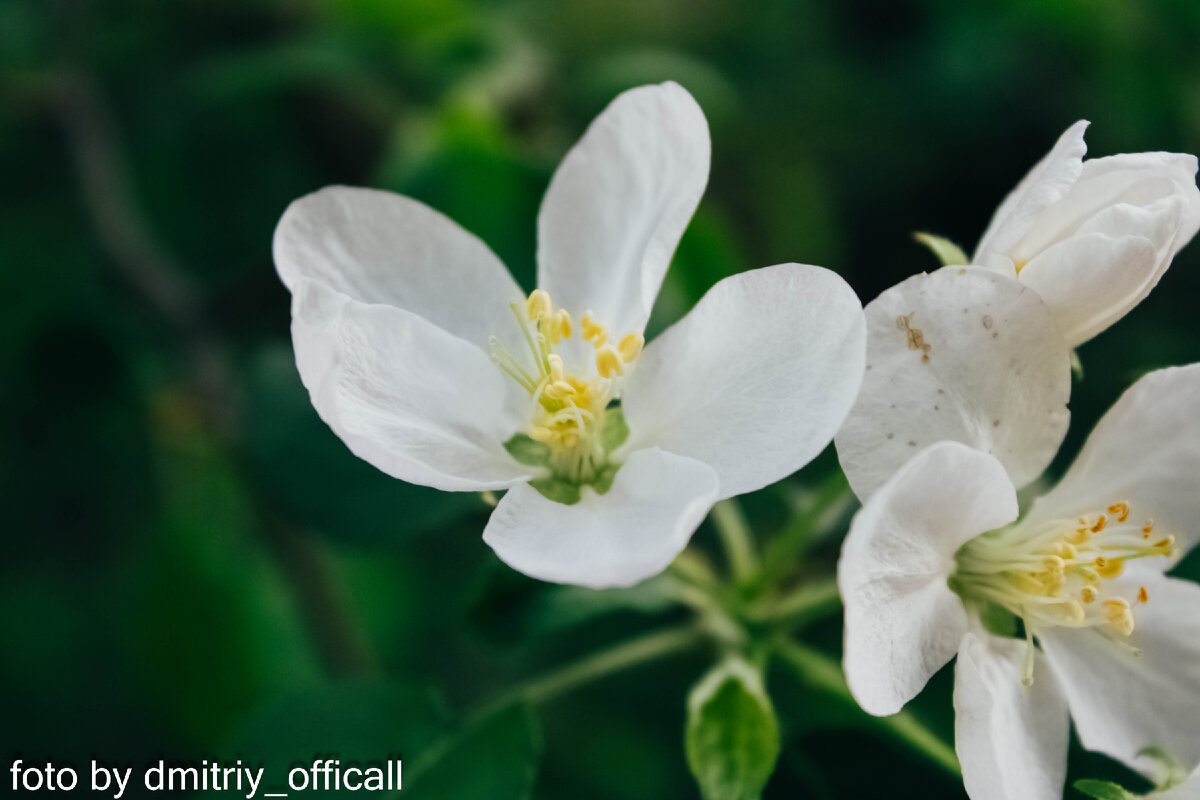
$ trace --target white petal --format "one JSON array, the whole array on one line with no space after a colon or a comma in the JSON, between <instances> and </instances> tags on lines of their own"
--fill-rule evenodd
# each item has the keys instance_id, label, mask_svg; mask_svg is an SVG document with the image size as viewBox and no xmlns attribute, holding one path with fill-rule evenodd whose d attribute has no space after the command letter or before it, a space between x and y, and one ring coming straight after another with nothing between
<instances>
[{"instance_id":1,"label":"white petal","mask_svg":"<svg viewBox=\"0 0 1200 800\"><path fill-rule=\"evenodd\" d=\"M709 173L710 143L706 120L692 96L674 82L641 87L623 93L593 122L579 143L567 154L552 180L538 216L538 283L556 303L577 317L588 309L617 336L643 329L673 253L704 191Z\"/></svg>"},{"instance_id":2,"label":"white petal","mask_svg":"<svg viewBox=\"0 0 1200 800\"><path fill-rule=\"evenodd\" d=\"M1153 792L1145 796L1147 800L1200 800L1200 767L1191 773L1183 782L1169 789L1159 792Z\"/></svg>"},{"instance_id":3,"label":"white petal","mask_svg":"<svg viewBox=\"0 0 1200 800\"><path fill-rule=\"evenodd\" d=\"M501 262L486 245L445 216L410 198L379 190L333 186L293 201L283 216L275 232L274 257L281 279L293 292L301 278L317 280L359 302L391 305L413 313L484 349L491 334L512 342L519 334L507 303L524 295Z\"/></svg>"},{"instance_id":4,"label":"white petal","mask_svg":"<svg viewBox=\"0 0 1200 800\"><path fill-rule=\"evenodd\" d=\"M443 490L472 491L503 488L529 477L528 471L509 456L501 444L519 430L518 407L500 371L481 350L415 314L391 306L362 304L316 281L300 278L293 286L293 339L300 375L320 416L355 454L393 477Z\"/></svg>"},{"instance_id":5,"label":"white petal","mask_svg":"<svg viewBox=\"0 0 1200 800\"><path fill-rule=\"evenodd\" d=\"M956 746L968 795L974 800L1059 800L1063 795L1069 738L1068 710L1063 691L1040 653L1036 653L1033 686L1022 685L1023 663L1027 645L1022 641L972 632L964 636L955 669Z\"/></svg>"},{"instance_id":6,"label":"white petal","mask_svg":"<svg viewBox=\"0 0 1200 800\"><path fill-rule=\"evenodd\" d=\"M868 346L866 374L860 396L836 439L839 459L855 493L865 498L918 449L943 439L962 442L999 458L1018 488L1037 478L1055 454L1067 428L1070 385L1069 351L1049 311L1037 296L1014 281L977 268L947 267L934 273L917 275L887 290L867 306Z\"/></svg>"},{"instance_id":7,"label":"white petal","mask_svg":"<svg viewBox=\"0 0 1200 800\"><path fill-rule=\"evenodd\" d=\"M1140 657L1112 642L1093 629L1054 628L1039 634L1040 641L1065 691L1082 745L1136 767L1140 750L1155 746L1174 756L1189 769L1200 763L1200 586L1191 582L1146 572L1137 576L1148 592L1149 602L1133 607L1135 628L1127 643L1141 650ZM1118 578L1117 591L1136 594L1136 585Z\"/></svg>"},{"instance_id":8,"label":"white petal","mask_svg":"<svg viewBox=\"0 0 1200 800\"><path fill-rule=\"evenodd\" d=\"M1018 513L1016 493L1001 464L994 458L957 443L943 442L923 450L901 467L866 503L854 519L839 562L838 582L845 606L845 671L850 689L863 708L876 716L895 713L924 686L929 677L953 656L967 627L967 616L960 598L950 590L946 581L955 568L954 554L963 543L979 534L1010 522Z\"/></svg>"},{"instance_id":9,"label":"white petal","mask_svg":"<svg viewBox=\"0 0 1200 800\"><path fill-rule=\"evenodd\" d=\"M1011 274L1013 266L1006 252L1023 238L1044 211L1062 198L1079 178L1083 167L1082 160L1086 150L1084 135L1088 122L1080 120L1065 131L1048 154L1033 168L999 206L980 241L972 262Z\"/></svg>"},{"instance_id":10,"label":"white petal","mask_svg":"<svg viewBox=\"0 0 1200 800\"><path fill-rule=\"evenodd\" d=\"M569 506L549 500L525 483L514 487L503 497L488 522L483 537L501 559L517 571L541 580L599 588L630 585L663 571L686 544L717 498L717 479L713 470L700 462L655 449L635 451L620 468L609 491L602 496L585 486L581 502Z\"/></svg>"},{"instance_id":11,"label":"white petal","mask_svg":"<svg viewBox=\"0 0 1200 800\"><path fill-rule=\"evenodd\" d=\"M1159 277L1156 246L1149 240L1139 236L1116 238L1099 233L1071 237L1052 246L1028 263L1020 273L1020 282L1034 290L1052 310L1063 336L1072 347L1091 338L1121 318L1144 295Z\"/></svg>"},{"instance_id":12,"label":"white petal","mask_svg":"<svg viewBox=\"0 0 1200 800\"><path fill-rule=\"evenodd\" d=\"M624 391L623 406L632 433L631 447L652 445L705 462L718 472L722 497L753 491L784 477L813 459L830 441L851 407L862 380L865 351L865 324L858 299L842 278L824 268L787 264L744 272L717 282L686 317L648 345L637 363Z\"/></svg>"},{"instance_id":13,"label":"white petal","mask_svg":"<svg viewBox=\"0 0 1200 800\"><path fill-rule=\"evenodd\" d=\"M1148 208L1164 200L1173 199L1189 210L1181 216L1179 223L1164 231L1165 237L1154 236L1148 228L1126 230L1126 234L1143 236L1170 247L1169 259L1195 231L1195 221L1200 214L1200 194L1195 186L1196 161L1194 156L1164 153L1140 153L1119 155L1085 161L1079 179L1060 201L1046 210L1026 235L1008 252L1014 259L1029 260L1048 247L1080 231L1089 229L1114 236L1119 234L1091 221L1113 206ZM1186 227L1186 239L1175 242Z\"/></svg>"},{"instance_id":14,"label":"white petal","mask_svg":"<svg viewBox=\"0 0 1200 800\"><path fill-rule=\"evenodd\" d=\"M1129 502L1134 521L1154 520L1156 535L1175 534L1183 551L1200 541L1200 421L1200 363L1150 372L1129 388L1097 424L1070 469L1054 489L1037 500L1030 513L1029 523L1099 512L1115 502ZM1160 561L1164 559L1146 559L1146 567Z\"/></svg>"}]
</instances>

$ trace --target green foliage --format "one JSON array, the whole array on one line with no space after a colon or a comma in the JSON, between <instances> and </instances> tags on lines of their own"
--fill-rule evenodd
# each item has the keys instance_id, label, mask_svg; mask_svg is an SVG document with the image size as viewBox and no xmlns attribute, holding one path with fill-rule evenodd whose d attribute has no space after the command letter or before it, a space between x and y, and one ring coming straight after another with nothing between
<instances>
[{"instance_id":1,"label":"green foliage","mask_svg":"<svg viewBox=\"0 0 1200 800\"><path fill-rule=\"evenodd\" d=\"M491 800L523 800L531 796L542 746L538 728L529 708L517 704L474 722L456 735L433 746L430 752L417 759L405 780L404 797L416 800L457 800L461 798L487 798Z\"/></svg>"},{"instance_id":2,"label":"green foliage","mask_svg":"<svg viewBox=\"0 0 1200 800\"><path fill-rule=\"evenodd\" d=\"M354 762L362 766L378 765L388 760L401 759L406 766L446 730L445 712L428 688L394 685L381 682L356 682L327 686L279 699L256 712L225 747L225 759L239 758L251 765L261 761L265 771L261 791L290 793L287 779L290 768L312 764L316 759L337 759L344 768ZM345 797L362 795L348 790L322 790L322 796Z\"/></svg>"},{"instance_id":3,"label":"green foliage","mask_svg":"<svg viewBox=\"0 0 1200 800\"><path fill-rule=\"evenodd\" d=\"M599 432L599 440L605 452L611 452L621 445L629 438L629 428L622 409L618 405L606 410L602 427Z\"/></svg>"},{"instance_id":4,"label":"green foliage","mask_svg":"<svg viewBox=\"0 0 1200 800\"><path fill-rule=\"evenodd\" d=\"M529 484L545 497L553 501L567 505L577 504L581 498L581 485L573 481L552 476L533 479Z\"/></svg>"},{"instance_id":5,"label":"green foliage","mask_svg":"<svg viewBox=\"0 0 1200 800\"><path fill-rule=\"evenodd\" d=\"M732 660L719 665L696 686L689 697L685 739L688 764L705 800L754 800L759 797L775 769L780 750L780 732L773 707L763 688L761 675L743 660Z\"/></svg>"}]
</instances>

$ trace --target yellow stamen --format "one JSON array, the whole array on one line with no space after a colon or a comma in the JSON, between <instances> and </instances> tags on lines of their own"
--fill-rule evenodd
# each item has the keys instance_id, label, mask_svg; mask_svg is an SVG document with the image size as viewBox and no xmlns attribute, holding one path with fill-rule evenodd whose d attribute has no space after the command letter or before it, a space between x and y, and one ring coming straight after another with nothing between
<instances>
[{"instance_id":1,"label":"yellow stamen","mask_svg":"<svg viewBox=\"0 0 1200 800\"><path fill-rule=\"evenodd\" d=\"M541 289L536 289L529 297L527 301L527 307L528 317L530 321L537 321L549 317L551 312L552 306L550 297L548 293Z\"/></svg>"},{"instance_id":2,"label":"yellow stamen","mask_svg":"<svg viewBox=\"0 0 1200 800\"><path fill-rule=\"evenodd\" d=\"M618 345L619 352L623 360L627 363L633 362L641 352L644 345L644 337L641 333L631 332L622 337Z\"/></svg>"},{"instance_id":3,"label":"yellow stamen","mask_svg":"<svg viewBox=\"0 0 1200 800\"><path fill-rule=\"evenodd\" d=\"M1144 604L1148 603L1148 592L1145 586L1140 586L1139 591L1137 597L1139 603Z\"/></svg>"},{"instance_id":4,"label":"yellow stamen","mask_svg":"<svg viewBox=\"0 0 1200 800\"><path fill-rule=\"evenodd\" d=\"M620 355L617 349L610 345L602 345L597 351L596 356L596 364L597 370L601 377L605 378L609 378L622 373L624 366Z\"/></svg>"}]
</instances>

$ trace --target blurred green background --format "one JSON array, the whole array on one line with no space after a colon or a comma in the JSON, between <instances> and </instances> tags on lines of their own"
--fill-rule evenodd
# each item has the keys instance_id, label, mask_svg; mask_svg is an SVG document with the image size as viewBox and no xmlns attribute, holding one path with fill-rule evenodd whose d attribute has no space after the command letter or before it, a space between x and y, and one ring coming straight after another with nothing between
<instances>
[{"instance_id":1,"label":"blurred green background","mask_svg":"<svg viewBox=\"0 0 1200 800\"><path fill-rule=\"evenodd\" d=\"M537 584L507 570L479 539L489 508L475 495L443 494L394 482L354 458L316 417L293 369L287 296L270 261L272 229L289 200L331 182L389 188L426 201L485 239L528 288L533 276L536 207L554 166L592 118L623 88L673 78L694 94L711 122L713 154L711 185L673 263L650 332L676 319L717 279L743 269L793 260L837 269L865 300L934 261L908 234L931 229L971 248L999 200L1074 119L1090 118L1090 152L1200 151L1200 5L1193 0L731 2L722 0L245 0L0 0L0 479L6 531L0 563L0 756L73 763L215 758L246 741L302 742L310 734L415 759L455 718L525 676L682 616L650 598L601 596ZM616 676L554 700L495 734L507 755L464 754L455 766L467 774L509 769L540 748L534 798L695 797L681 743L686 692L712 659L702 650ZM961 783L888 738L852 707L813 694L773 669L768 680L783 725L784 751L766 797L963 797ZM1072 431L1054 469L1060 472L1097 418L1143 370L1200 359L1200 247L1192 244L1138 310L1080 350L1086 378L1074 387ZM782 523L790 501L837 468L829 452L801 473L747 501L751 521L765 535ZM947 738L952 730L949 675L944 670L915 705L915 714ZM837 655L841 622L835 615L803 631L806 641ZM841 532L815 546L804 570L831 571ZM1073 775L1119 775L1104 760L1074 752Z\"/></svg>"}]
</instances>

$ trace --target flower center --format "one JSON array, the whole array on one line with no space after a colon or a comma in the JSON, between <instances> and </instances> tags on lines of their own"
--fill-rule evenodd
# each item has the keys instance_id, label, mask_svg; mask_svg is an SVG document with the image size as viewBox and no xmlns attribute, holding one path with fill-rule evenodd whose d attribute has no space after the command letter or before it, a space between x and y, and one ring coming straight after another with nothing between
<instances>
[{"instance_id":1,"label":"flower center","mask_svg":"<svg viewBox=\"0 0 1200 800\"><path fill-rule=\"evenodd\" d=\"M609 453L628 435L619 409L609 407L619 396L622 378L641 352L645 338L638 332L627 333L614 344L607 327L593 319L590 312L582 317L579 336L592 346L595 356L586 360L581 371L570 371L555 348L572 337L574 330L573 319L565 309L555 308L547 291L538 289L525 300L509 303L528 350L528 357L518 358L508 352L494 335L489 341L493 361L530 395L530 422L527 430L505 445L523 463L548 467L556 480L577 486L588 483L606 491L616 470L609 463Z\"/></svg>"},{"instance_id":2,"label":"flower center","mask_svg":"<svg viewBox=\"0 0 1200 800\"><path fill-rule=\"evenodd\" d=\"M999 607L1022 619L1030 646L1025 669L1026 684L1032 681L1032 638L1036 630L1056 626L1094 628L1109 638L1122 641L1134 631L1134 606L1150 601L1146 588L1140 587L1135 595L1123 596L1110 581L1123 573L1127 561L1140 558L1173 555L1174 537L1155 532L1152 519L1140 524L1130 521L1131 508L1127 502L1116 502L1101 512L1072 519L1056 519L1035 527L1019 525L986 533L967 542L956 554L956 571L950 583L963 598L985 606Z\"/></svg>"}]
</instances>

